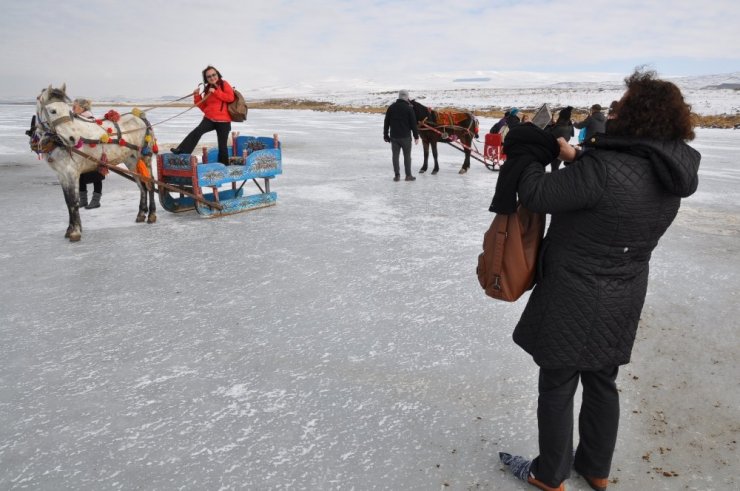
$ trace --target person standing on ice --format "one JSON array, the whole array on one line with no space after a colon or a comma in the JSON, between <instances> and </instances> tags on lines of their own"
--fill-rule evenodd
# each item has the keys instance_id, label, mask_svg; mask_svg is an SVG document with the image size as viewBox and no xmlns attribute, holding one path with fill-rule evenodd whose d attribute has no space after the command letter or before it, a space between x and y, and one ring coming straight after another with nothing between
<instances>
[{"instance_id":1,"label":"person standing on ice","mask_svg":"<svg viewBox=\"0 0 740 491\"><path fill-rule=\"evenodd\" d=\"M605 133L606 127L606 118L602 112L602 108L600 104L595 104L591 106L591 113L587 118L580 122L574 123L574 127L578 129L586 129L584 137L584 141L588 141L593 136L600 133Z\"/></svg>"},{"instance_id":2,"label":"person standing on ice","mask_svg":"<svg viewBox=\"0 0 740 491\"><path fill-rule=\"evenodd\" d=\"M392 144L392 161L394 172L394 181L400 181L400 173L399 156L401 149L403 150L405 177L405 181L414 181L416 178L412 175L411 168L411 153L412 147L410 134L413 134L415 144L419 143L419 134L415 115L410 102L408 90L400 90L398 98L394 103L389 106L385 114L383 134L384 141Z\"/></svg>"},{"instance_id":3,"label":"person standing on ice","mask_svg":"<svg viewBox=\"0 0 740 491\"><path fill-rule=\"evenodd\" d=\"M80 174L79 181L79 193L80 199L78 208L93 209L101 206L100 202L102 195L102 181L105 177L100 171L96 170ZM73 101L73 113L78 117L87 121L94 121L94 117L91 111L91 100L78 98ZM88 203L87 192L87 184L93 184L93 194L92 198Z\"/></svg>"},{"instance_id":4,"label":"person standing on ice","mask_svg":"<svg viewBox=\"0 0 740 491\"><path fill-rule=\"evenodd\" d=\"M226 106L235 100L235 95L233 89L229 83L223 79L219 71L214 67L209 65L202 72L204 88L203 94L197 87L193 92L194 102L204 113L204 117L199 125L187 135L185 139L176 147L170 149L173 154L191 154L195 148L203 134L215 130L217 134L218 148L218 161L226 165L229 165L228 142L228 136L231 129L231 119Z\"/></svg>"},{"instance_id":5,"label":"person standing on ice","mask_svg":"<svg viewBox=\"0 0 740 491\"><path fill-rule=\"evenodd\" d=\"M675 84L658 79L654 71L636 71L625 79L627 90L616 106L606 134L596 134L585 142L585 150L577 149L560 138L560 158L573 163L559 172L545 173L545 163L525 159L519 172L517 192L521 204L534 212L551 213L551 222L540 251L537 281L513 334L513 341L530 354L539 367L537 420L539 433L539 455L533 460L503 452L498 457L519 478L539 489L562 491L572 469L582 476L593 490L605 491L608 484L619 424L619 397L616 382L619 368L630 360L648 284L649 260L658 242L676 217L682 198L692 195L697 189L701 154L686 143L695 137L690 107ZM579 442L573 453L573 424L574 395L580 382L583 388L578 425ZM516 128L509 133L511 139L518 132Z\"/></svg>"}]
</instances>

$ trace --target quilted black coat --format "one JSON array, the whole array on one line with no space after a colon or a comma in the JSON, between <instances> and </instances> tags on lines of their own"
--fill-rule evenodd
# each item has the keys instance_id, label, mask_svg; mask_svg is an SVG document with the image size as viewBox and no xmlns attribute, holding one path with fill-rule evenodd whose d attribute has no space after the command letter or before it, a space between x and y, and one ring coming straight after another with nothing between
<instances>
[{"instance_id":1,"label":"quilted black coat","mask_svg":"<svg viewBox=\"0 0 740 491\"><path fill-rule=\"evenodd\" d=\"M551 213L551 220L540 254L537 282L514 333L514 341L530 354L540 367L591 370L629 363L639 319L646 295L651 253L677 214L681 198L691 195L697 189L700 154L682 141L658 142L597 135L589 142L592 147L568 168L545 174L543 165L536 163L528 165L521 174L518 186L519 197L523 205L534 211Z\"/></svg>"}]
</instances>

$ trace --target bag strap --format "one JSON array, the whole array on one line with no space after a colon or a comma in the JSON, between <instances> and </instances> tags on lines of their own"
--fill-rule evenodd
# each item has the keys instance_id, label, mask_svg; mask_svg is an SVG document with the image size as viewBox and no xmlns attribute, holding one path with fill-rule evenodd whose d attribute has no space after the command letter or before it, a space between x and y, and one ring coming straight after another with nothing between
<instances>
[{"instance_id":1,"label":"bag strap","mask_svg":"<svg viewBox=\"0 0 740 491\"><path fill-rule=\"evenodd\" d=\"M504 245L508 235L508 225L509 215L503 215L503 227L496 230L494 253L492 269L494 283L492 287L497 290L502 290L501 281L501 275L503 267Z\"/></svg>"}]
</instances>

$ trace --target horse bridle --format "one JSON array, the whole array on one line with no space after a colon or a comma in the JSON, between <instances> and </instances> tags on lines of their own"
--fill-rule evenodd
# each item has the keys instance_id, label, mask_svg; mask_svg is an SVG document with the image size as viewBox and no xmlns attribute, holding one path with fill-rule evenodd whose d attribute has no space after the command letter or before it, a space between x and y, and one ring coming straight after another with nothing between
<instances>
[{"instance_id":1,"label":"horse bridle","mask_svg":"<svg viewBox=\"0 0 740 491\"><path fill-rule=\"evenodd\" d=\"M47 133L56 134L56 127L62 124L73 121L73 112L70 110L68 115L61 116L52 120L50 112L47 106L53 102L51 101L45 101L43 102L39 100L40 108L40 113L38 109L36 115L37 125ZM72 101L65 95L65 101L52 101L55 102L60 102L67 103Z\"/></svg>"}]
</instances>

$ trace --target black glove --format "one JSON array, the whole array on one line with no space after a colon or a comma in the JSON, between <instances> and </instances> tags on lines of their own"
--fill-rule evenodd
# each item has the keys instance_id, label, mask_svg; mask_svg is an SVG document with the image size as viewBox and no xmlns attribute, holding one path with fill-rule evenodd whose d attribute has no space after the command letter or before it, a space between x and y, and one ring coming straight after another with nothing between
<instances>
[{"instance_id":1,"label":"black glove","mask_svg":"<svg viewBox=\"0 0 740 491\"><path fill-rule=\"evenodd\" d=\"M391 139L390 141L390 138L386 135L385 134L383 138L385 142L390 143Z\"/></svg>"}]
</instances>

